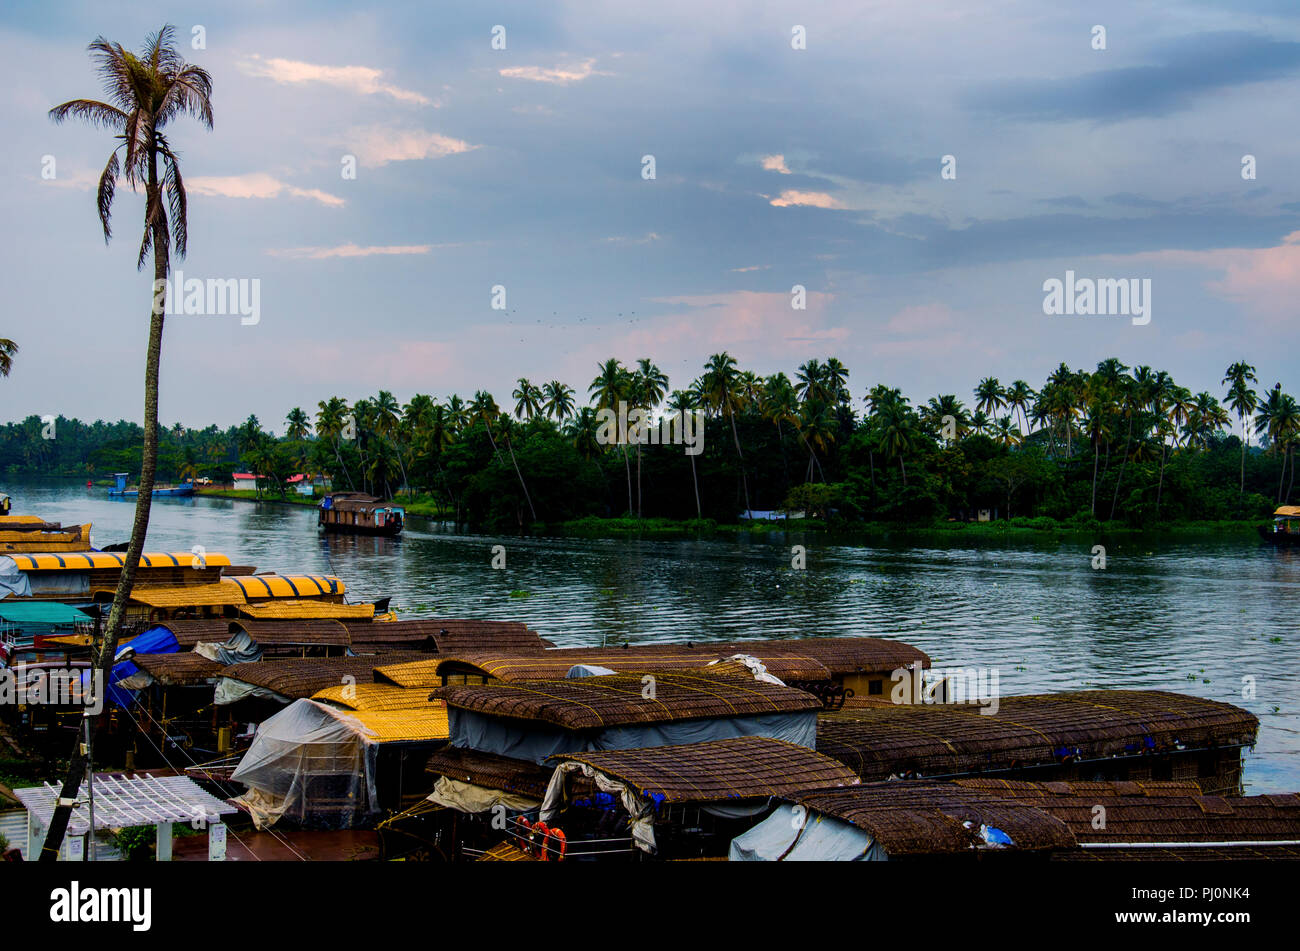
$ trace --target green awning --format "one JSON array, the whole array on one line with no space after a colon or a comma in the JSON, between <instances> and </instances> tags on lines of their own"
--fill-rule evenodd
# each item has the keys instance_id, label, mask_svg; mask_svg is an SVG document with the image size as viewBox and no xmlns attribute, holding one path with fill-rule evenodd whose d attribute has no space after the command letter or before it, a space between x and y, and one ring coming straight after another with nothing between
<instances>
[{"instance_id":1,"label":"green awning","mask_svg":"<svg viewBox=\"0 0 1300 951\"><path fill-rule=\"evenodd\" d=\"M89 615L71 606L57 602L0 600L0 620L19 625L69 625L90 621Z\"/></svg>"}]
</instances>

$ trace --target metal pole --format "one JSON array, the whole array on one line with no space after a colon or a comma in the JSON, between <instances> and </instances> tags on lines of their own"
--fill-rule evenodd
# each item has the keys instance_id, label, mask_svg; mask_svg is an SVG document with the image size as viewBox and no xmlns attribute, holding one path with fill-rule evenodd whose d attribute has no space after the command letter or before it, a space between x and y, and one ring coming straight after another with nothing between
<instances>
[{"instance_id":1,"label":"metal pole","mask_svg":"<svg viewBox=\"0 0 1300 951\"><path fill-rule=\"evenodd\" d=\"M95 837L92 740L91 717L91 706L94 702L95 680L100 664L95 664L88 670L90 701L83 713L83 723L85 731L86 761L88 796L89 827L87 846L87 861L95 861ZM95 615L96 640L100 640L102 633L102 609L97 604ZM101 651L106 648L101 641Z\"/></svg>"}]
</instances>

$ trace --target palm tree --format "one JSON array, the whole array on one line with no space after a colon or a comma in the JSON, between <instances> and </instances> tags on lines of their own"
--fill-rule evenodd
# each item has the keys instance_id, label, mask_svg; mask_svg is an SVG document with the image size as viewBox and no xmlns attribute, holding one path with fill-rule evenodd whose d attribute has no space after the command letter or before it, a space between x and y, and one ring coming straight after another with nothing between
<instances>
[{"instance_id":1,"label":"palm tree","mask_svg":"<svg viewBox=\"0 0 1300 951\"><path fill-rule=\"evenodd\" d=\"M515 456L509 437L508 418L502 417L500 410L493 396L488 391L477 391L468 408L468 416L471 421L481 421L484 426L497 459L501 462L501 456L493 432L493 425L500 425L507 440L507 448L534 522L538 520L528 490Z\"/></svg>"},{"instance_id":2,"label":"palm tree","mask_svg":"<svg viewBox=\"0 0 1300 951\"><path fill-rule=\"evenodd\" d=\"M646 414L647 422L651 412L662 400L668 386L669 378L648 358L640 358L636 370L632 372L632 376L630 388L633 396L633 402ZM641 437L637 441L637 518L642 516L641 466L642 460Z\"/></svg>"},{"instance_id":3,"label":"palm tree","mask_svg":"<svg viewBox=\"0 0 1300 951\"><path fill-rule=\"evenodd\" d=\"M1082 423L1084 435L1088 437L1093 449L1094 462L1092 482L1091 513L1095 518L1096 510L1097 465L1100 454L1100 443L1104 440L1109 445L1110 434L1109 424L1110 412L1106 403L1100 396L1094 396L1086 408Z\"/></svg>"},{"instance_id":4,"label":"palm tree","mask_svg":"<svg viewBox=\"0 0 1300 951\"><path fill-rule=\"evenodd\" d=\"M1011 386L1007 388L1004 394L1007 406L1013 415L1019 411L1024 422L1026 431L1029 427L1029 420L1028 411L1035 398L1035 393L1025 380L1015 380Z\"/></svg>"},{"instance_id":5,"label":"palm tree","mask_svg":"<svg viewBox=\"0 0 1300 951\"><path fill-rule=\"evenodd\" d=\"M542 412L543 395L541 390L525 378L518 378L517 387L511 394L512 398L516 400L515 409L515 416L521 419L531 419Z\"/></svg>"},{"instance_id":6,"label":"palm tree","mask_svg":"<svg viewBox=\"0 0 1300 951\"><path fill-rule=\"evenodd\" d=\"M97 207L105 240L109 241L112 203L119 176L133 188L143 186L145 193L144 229L136 266L141 269L151 249L154 257L154 279L144 385L145 393L143 451L138 495L132 531L97 660L106 684L147 531L157 462L158 438L158 381L164 318L161 294L170 271L170 254L173 248L180 259L187 251L187 198L176 155L162 131L171 120L187 114L212 128L211 78L204 69L185 63L174 47L174 29L169 24L149 36L138 55L99 36L88 47L107 88L111 103L87 99L69 100L48 113L57 124L71 117L114 132L118 141L98 182ZM71 806L82 777L87 760L77 745L41 855L41 861L55 861L65 833ZM95 720L87 718L86 748L91 745Z\"/></svg>"},{"instance_id":7,"label":"palm tree","mask_svg":"<svg viewBox=\"0 0 1300 951\"><path fill-rule=\"evenodd\" d=\"M544 409L546 416L561 422L573 415L574 405L574 390L565 384L558 381L552 381L544 385L543 392L545 400Z\"/></svg>"},{"instance_id":8,"label":"palm tree","mask_svg":"<svg viewBox=\"0 0 1300 951\"><path fill-rule=\"evenodd\" d=\"M596 458L604 450L597 437L599 426L595 410L591 407L581 407L576 415L572 415L566 425L566 434L572 438L574 447L582 458L589 460Z\"/></svg>"},{"instance_id":9,"label":"palm tree","mask_svg":"<svg viewBox=\"0 0 1300 951\"><path fill-rule=\"evenodd\" d=\"M316 430L319 437L329 440L333 446L339 469L348 481L349 487L355 491L355 485L341 454L341 438L349 413L346 401L338 397L332 397L325 401L318 402L318 411L316 415Z\"/></svg>"},{"instance_id":10,"label":"palm tree","mask_svg":"<svg viewBox=\"0 0 1300 951\"><path fill-rule=\"evenodd\" d=\"M1258 382L1254 367L1241 360L1229 366L1221 383L1229 386L1226 402L1238 416L1242 430L1241 464L1239 493L1244 494L1244 463L1249 434L1247 427L1247 420L1254 411L1258 403L1256 392L1248 384Z\"/></svg>"},{"instance_id":11,"label":"palm tree","mask_svg":"<svg viewBox=\"0 0 1300 951\"><path fill-rule=\"evenodd\" d=\"M298 441L305 440L309 434L311 426L310 420L306 413L299 407L294 407L286 416L287 429L286 434L287 439Z\"/></svg>"},{"instance_id":12,"label":"palm tree","mask_svg":"<svg viewBox=\"0 0 1300 951\"><path fill-rule=\"evenodd\" d=\"M5 338L0 338L0 377L7 377L10 373L12 366L12 358L19 350L19 345L12 340Z\"/></svg>"},{"instance_id":13,"label":"palm tree","mask_svg":"<svg viewBox=\"0 0 1300 951\"><path fill-rule=\"evenodd\" d=\"M695 394L688 390L677 390L672 392L667 404L669 409L680 414L684 424L686 414L693 412L697 407L697 400ZM688 455L691 467L695 499L697 511L697 519L702 519L702 510L700 500L698 481L695 464L695 457L692 453Z\"/></svg>"},{"instance_id":14,"label":"palm tree","mask_svg":"<svg viewBox=\"0 0 1300 951\"><path fill-rule=\"evenodd\" d=\"M982 379L974 391L977 408L996 419L997 415L997 410L1006 406L1005 392L996 378L987 377Z\"/></svg>"},{"instance_id":15,"label":"palm tree","mask_svg":"<svg viewBox=\"0 0 1300 951\"><path fill-rule=\"evenodd\" d=\"M705 366L701 381L706 401L719 412L725 410L729 418L735 447L741 470L746 515L751 512L746 471L735 421L735 411L739 402L736 391L736 360L724 351L710 356Z\"/></svg>"},{"instance_id":16,"label":"palm tree","mask_svg":"<svg viewBox=\"0 0 1300 951\"><path fill-rule=\"evenodd\" d=\"M596 410L606 409L618 413L620 404L627 401L631 384L631 378L627 371L616 358L610 358L602 364L598 364L598 374L589 387L589 393L596 398ZM624 459L628 494L628 514L633 514L631 472L625 443L621 438L617 438Z\"/></svg>"}]
</instances>

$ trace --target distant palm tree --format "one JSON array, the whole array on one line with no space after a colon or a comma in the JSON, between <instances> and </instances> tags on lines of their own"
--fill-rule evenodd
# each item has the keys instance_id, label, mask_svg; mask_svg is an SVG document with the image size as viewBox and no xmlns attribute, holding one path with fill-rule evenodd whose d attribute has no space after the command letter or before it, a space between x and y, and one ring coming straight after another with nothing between
<instances>
[{"instance_id":1,"label":"distant palm tree","mask_svg":"<svg viewBox=\"0 0 1300 951\"><path fill-rule=\"evenodd\" d=\"M1027 432L1029 428L1029 408L1035 397L1035 393L1025 380L1015 380L1006 390L1004 394L1007 406L1013 415L1019 411Z\"/></svg>"},{"instance_id":2,"label":"distant palm tree","mask_svg":"<svg viewBox=\"0 0 1300 951\"><path fill-rule=\"evenodd\" d=\"M1221 384L1227 384L1229 388L1225 402L1238 416L1241 425L1242 433L1240 480L1240 493L1244 495L1244 463L1249 434L1247 427L1247 421L1258 405L1257 394L1248 384L1258 382L1254 367L1241 360L1228 366Z\"/></svg>"},{"instance_id":3,"label":"distant palm tree","mask_svg":"<svg viewBox=\"0 0 1300 951\"><path fill-rule=\"evenodd\" d=\"M286 419L287 426L286 435L288 439L300 441L306 439L310 432L311 424L310 419L301 408L295 407L287 414Z\"/></svg>"},{"instance_id":4,"label":"distant palm tree","mask_svg":"<svg viewBox=\"0 0 1300 951\"><path fill-rule=\"evenodd\" d=\"M739 401L736 389L737 375L735 359L724 351L710 356L701 379L705 400L720 413L725 410L730 421L734 443L741 470L746 515L751 511L745 465L735 422L735 414Z\"/></svg>"},{"instance_id":5,"label":"distant palm tree","mask_svg":"<svg viewBox=\"0 0 1300 951\"><path fill-rule=\"evenodd\" d=\"M667 403L668 409L681 414L684 427L686 414L694 411L697 407L697 399L695 394L688 390L675 390L671 395ZM702 518L702 513L694 455L688 454L691 467L697 513L697 518ZM702 433L697 435L702 439Z\"/></svg>"},{"instance_id":6,"label":"distant palm tree","mask_svg":"<svg viewBox=\"0 0 1300 951\"><path fill-rule=\"evenodd\" d=\"M976 399L976 407L996 420L997 410L1006 406L1006 395L997 378L987 377L982 379L974 391Z\"/></svg>"},{"instance_id":7,"label":"distant palm tree","mask_svg":"<svg viewBox=\"0 0 1300 951\"><path fill-rule=\"evenodd\" d=\"M12 357L19 352L19 345L12 340L5 338L0 338L0 377L7 377L10 373L12 366Z\"/></svg>"},{"instance_id":8,"label":"distant palm tree","mask_svg":"<svg viewBox=\"0 0 1300 951\"><path fill-rule=\"evenodd\" d=\"M574 390L567 385L558 381L551 381L542 387L545 400L544 410L548 418L552 418L561 422L573 415L574 405Z\"/></svg>"},{"instance_id":9,"label":"distant palm tree","mask_svg":"<svg viewBox=\"0 0 1300 951\"><path fill-rule=\"evenodd\" d=\"M161 291L169 274L171 249L182 259L187 250L187 198L176 154L162 130L173 119L188 114L212 128L211 78L204 69L185 63L174 47L174 30L169 24L149 36L138 55L99 36L88 46L112 102L83 99L70 100L49 111L56 124L73 117L114 133L118 141L98 182L97 206L105 241L111 237L110 217L116 184L121 175L132 188L143 187L145 195L144 231L136 262L139 270L153 249L154 279L144 384L145 402L142 462L132 532L96 663L107 681L147 532L158 453L158 380L164 318ZM41 853L41 861L55 861L86 762L79 742ZM87 719L88 733L93 734L93 720Z\"/></svg>"},{"instance_id":10,"label":"distant palm tree","mask_svg":"<svg viewBox=\"0 0 1300 951\"><path fill-rule=\"evenodd\" d=\"M629 388L635 405L642 409L647 418L659 404L668 388L669 378L648 358L641 358L632 374ZM642 494L641 485L642 459L641 438L637 440L637 518L642 516Z\"/></svg>"},{"instance_id":11,"label":"distant palm tree","mask_svg":"<svg viewBox=\"0 0 1300 951\"><path fill-rule=\"evenodd\" d=\"M518 378L516 389L512 393L512 398L516 400L515 409L515 416L521 419L530 419L541 413L543 395L541 390L525 378Z\"/></svg>"}]
</instances>

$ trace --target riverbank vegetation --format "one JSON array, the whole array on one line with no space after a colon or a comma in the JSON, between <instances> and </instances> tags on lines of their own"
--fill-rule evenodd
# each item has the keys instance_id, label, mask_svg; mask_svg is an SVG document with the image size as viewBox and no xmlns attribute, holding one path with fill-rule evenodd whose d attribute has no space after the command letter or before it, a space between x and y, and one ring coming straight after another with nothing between
<instances>
[{"instance_id":1,"label":"riverbank vegetation","mask_svg":"<svg viewBox=\"0 0 1300 951\"><path fill-rule=\"evenodd\" d=\"M288 412L284 436L271 435L254 416L238 427L164 430L158 469L174 479L206 474L219 482L240 469L261 473L270 494L285 498L284 479L297 472L325 472L336 487L407 499L409 511L496 530L545 528L585 533L712 531L746 527L743 511L803 513L805 520L767 525L769 530L853 527L858 530L1077 531L1218 523L1240 528L1294 497L1294 450L1300 438L1300 408L1279 384L1260 390L1253 367L1237 362L1225 371L1222 397L1181 387L1166 372L1106 359L1089 371L1059 365L1036 390L1023 380L980 379L967 398L948 392L914 404L896 388L876 384L853 395L849 369L835 359L807 361L793 373L759 377L722 352L710 358L699 377L680 390L647 358L629 367L612 358L598 367L585 401L566 383L519 380L505 408L487 391L440 401L419 393L403 406L388 390L350 403L337 396L320 402L312 416L298 407ZM0 471L85 476L132 470L140 449L139 426L57 419L54 439L41 438L43 422L36 417L0 428ZM622 406L660 417L698 410L704 427L699 454L689 454L685 445L636 443L610 441L600 414ZM1245 426L1255 435L1246 442L1229 430Z\"/></svg>"}]
</instances>

